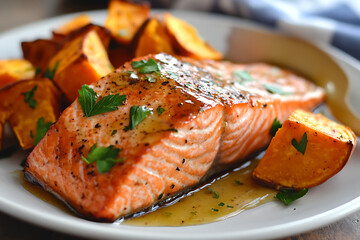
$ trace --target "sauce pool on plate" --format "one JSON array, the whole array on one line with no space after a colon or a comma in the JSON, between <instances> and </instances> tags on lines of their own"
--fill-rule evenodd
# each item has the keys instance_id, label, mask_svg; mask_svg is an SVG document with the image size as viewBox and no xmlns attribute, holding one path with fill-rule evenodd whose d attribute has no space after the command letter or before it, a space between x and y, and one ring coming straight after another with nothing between
<instances>
[{"instance_id":1,"label":"sauce pool on plate","mask_svg":"<svg viewBox=\"0 0 360 240\"><path fill-rule=\"evenodd\" d=\"M122 224L137 226L180 226L202 224L223 220L238 214L244 211L255 207L274 199L276 191L272 189L264 187L253 182L251 174L253 170L257 165L260 160L256 159L246 163L242 166L219 178L208 184L200 190L188 196L169 206L162 207L153 212L137 217L125 220ZM25 189L46 202L53 205L73 215L75 214L70 210L59 200L49 193L44 191L41 187L28 182L24 178L22 170L20 173L22 185Z\"/></svg>"}]
</instances>

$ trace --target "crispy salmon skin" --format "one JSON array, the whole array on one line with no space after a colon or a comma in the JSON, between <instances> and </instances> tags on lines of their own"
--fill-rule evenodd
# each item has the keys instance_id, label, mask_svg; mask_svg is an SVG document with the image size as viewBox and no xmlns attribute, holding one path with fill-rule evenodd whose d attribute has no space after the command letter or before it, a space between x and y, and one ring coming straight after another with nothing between
<instances>
[{"instance_id":1,"label":"crispy salmon skin","mask_svg":"<svg viewBox=\"0 0 360 240\"><path fill-rule=\"evenodd\" d=\"M264 64L255 64L245 65L205 60L199 61L183 58L179 59L167 54L159 54L135 59L90 86L98 95L100 99L111 94L126 95L126 102L115 110L89 117L85 116L78 100L74 101L62 114L57 122L51 126L46 135L30 154L26 161L25 174L28 179L37 183L63 200L78 213L87 218L100 221L112 221L149 207L187 188L195 185L206 178L210 169L224 170L231 164L240 163L251 154L264 148L271 141L269 131L274 118L284 121L293 110L299 108L310 110L322 102L324 98L324 91L302 78L288 71ZM88 164L81 158L87 156L94 145L105 147L111 146L120 149L118 157L123 159L107 172L99 173L95 163ZM126 129L130 120L130 110L132 106L145 107L152 111L133 129ZM155 60L160 70L152 73L142 73L141 69L133 67L132 62Z\"/></svg>"}]
</instances>

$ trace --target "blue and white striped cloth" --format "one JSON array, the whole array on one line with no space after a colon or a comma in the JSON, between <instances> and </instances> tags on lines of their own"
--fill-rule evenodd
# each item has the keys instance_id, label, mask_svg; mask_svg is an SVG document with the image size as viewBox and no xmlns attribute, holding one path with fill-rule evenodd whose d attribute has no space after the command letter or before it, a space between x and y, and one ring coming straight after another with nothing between
<instances>
[{"instance_id":1,"label":"blue and white striped cloth","mask_svg":"<svg viewBox=\"0 0 360 240\"><path fill-rule=\"evenodd\" d=\"M178 9L185 9L200 10L238 16L260 23L279 30L285 33L306 39L310 41L320 41L328 43L338 48L360 60L360 0L200 0L179 0L171 2L172 7Z\"/></svg>"}]
</instances>

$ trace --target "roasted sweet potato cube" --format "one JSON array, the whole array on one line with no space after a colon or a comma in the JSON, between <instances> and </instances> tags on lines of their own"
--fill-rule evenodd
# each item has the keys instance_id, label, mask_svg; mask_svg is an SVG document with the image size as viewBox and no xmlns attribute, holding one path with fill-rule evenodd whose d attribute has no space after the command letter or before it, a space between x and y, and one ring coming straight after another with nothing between
<instances>
[{"instance_id":1,"label":"roasted sweet potato cube","mask_svg":"<svg viewBox=\"0 0 360 240\"><path fill-rule=\"evenodd\" d=\"M33 78L35 74L35 70L33 66L29 61L22 59L12 59L10 60L0 60L0 88L10 83L20 80Z\"/></svg>"},{"instance_id":2,"label":"roasted sweet potato cube","mask_svg":"<svg viewBox=\"0 0 360 240\"><path fill-rule=\"evenodd\" d=\"M197 31L193 26L181 19L175 17L168 13L164 13L164 20L166 28L170 34L175 48L179 53L177 54L191 57L197 59L210 59L219 60L223 58L222 54L216 50L204 41L199 35Z\"/></svg>"},{"instance_id":3,"label":"roasted sweet potato cube","mask_svg":"<svg viewBox=\"0 0 360 240\"><path fill-rule=\"evenodd\" d=\"M61 46L61 43L58 42L53 40L39 39L34 41L28 42L22 42L21 45L23 53L24 58L31 62L35 67L37 67L41 68L42 72L45 72L51 58L54 56Z\"/></svg>"},{"instance_id":4,"label":"roasted sweet potato cube","mask_svg":"<svg viewBox=\"0 0 360 240\"><path fill-rule=\"evenodd\" d=\"M0 117L3 124L7 120L9 122L12 129L19 141L20 145L23 149L28 149L33 147L34 139L37 129L37 122L39 118L43 117L46 121L55 122L59 116L60 110L60 91L54 86L53 82L47 79L40 79L35 80L26 80L17 82L7 86L0 90Z\"/></svg>"},{"instance_id":5,"label":"roasted sweet potato cube","mask_svg":"<svg viewBox=\"0 0 360 240\"><path fill-rule=\"evenodd\" d=\"M340 171L345 165L349 159L356 145L356 136L349 128L339 124L326 118L320 114L315 114L296 109L283 124L272 140L264 156L253 173L253 177L258 181L277 188L285 187L288 188L300 189L313 187L322 183Z\"/></svg>"},{"instance_id":6,"label":"roasted sweet potato cube","mask_svg":"<svg viewBox=\"0 0 360 240\"><path fill-rule=\"evenodd\" d=\"M63 92L70 102L74 101L78 95L78 91L83 84L90 84L96 81L113 70L113 67L108 58L107 53L101 41L96 32L93 30L66 43L62 48L51 60L49 65L49 69L56 69L53 79Z\"/></svg>"},{"instance_id":7,"label":"roasted sweet potato cube","mask_svg":"<svg viewBox=\"0 0 360 240\"><path fill-rule=\"evenodd\" d=\"M95 31L99 37L105 48L106 49L108 48L111 40L111 34L109 30L104 27L90 23L90 24L84 26L72 32L63 40L63 44L67 44L65 43L71 41L74 39L85 35L89 32L91 31Z\"/></svg>"},{"instance_id":8,"label":"roasted sweet potato cube","mask_svg":"<svg viewBox=\"0 0 360 240\"><path fill-rule=\"evenodd\" d=\"M72 19L64 24L53 31L53 39L58 41L63 39L72 32L91 23L91 20L89 16L85 14L82 14Z\"/></svg>"},{"instance_id":9,"label":"roasted sweet potato cube","mask_svg":"<svg viewBox=\"0 0 360 240\"><path fill-rule=\"evenodd\" d=\"M138 30L145 21L149 16L150 12L150 8L148 4L138 4L122 1L117 0L113 0L109 2L108 12L108 16L105 23L105 27L109 29L113 36L116 41L122 44L128 44L132 41L134 36Z\"/></svg>"},{"instance_id":10,"label":"roasted sweet potato cube","mask_svg":"<svg viewBox=\"0 0 360 240\"><path fill-rule=\"evenodd\" d=\"M171 43L170 37L163 23L159 21L155 16L148 21L143 29L139 34L139 35L135 52L135 57L143 56L149 54L154 54L158 53L163 52L171 54L175 54L174 53Z\"/></svg>"},{"instance_id":11,"label":"roasted sweet potato cube","mask_svg":"<svg viewBox=\"0 0 360 240\"><path fill-rule=\"evenodd\" d=\"M117 68L121 66L126 62L131 60L134 56L133 50L127 45L119 45L109 50L109 53L108 53L110 61L115 68Z\"/></svg>"}]
</instances>

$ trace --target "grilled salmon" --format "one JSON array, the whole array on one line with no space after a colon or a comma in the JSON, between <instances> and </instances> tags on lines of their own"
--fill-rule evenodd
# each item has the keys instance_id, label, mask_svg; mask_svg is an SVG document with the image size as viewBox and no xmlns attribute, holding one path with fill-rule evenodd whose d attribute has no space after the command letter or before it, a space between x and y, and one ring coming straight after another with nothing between
<instances>
[{"instance_id":1,"label":"grilled salmon","mask_svg":"<svg viewBox=\"0 0 360 240\"><path fill-rule=\"evenodd\" d=\"M163 53L135 59L119 68L90 86L98 95L100 99L108 95L126 95L126 102L116 110L92 116L87 118L78 100L74 101L62 114L57 122L51 126L48 132L27 158L25 169L25 178L37 183L64 201L79 214L87 218L99 221L111 221L138 212L193 186L209 177L209 172L214 173L242 163L249 155L266 147L271 138L269 131L275 118L284 121L295 108L310 110L322 102L324 98L324 91L294 73L265 64L252 64L246 65L206 60L199 61L183 58L177 58ZM83 160L94 145L105 147L112 146L120 150L118 158L124 159L112 167L108 172L100 173L95 162L89 164ZM134 129L128 129L132 106L145 107L151 111ZM131 63L135 61L149 62L152 58L159 65L159 71L151 73L143 73Z\"/></svg>"}]
</instances>

